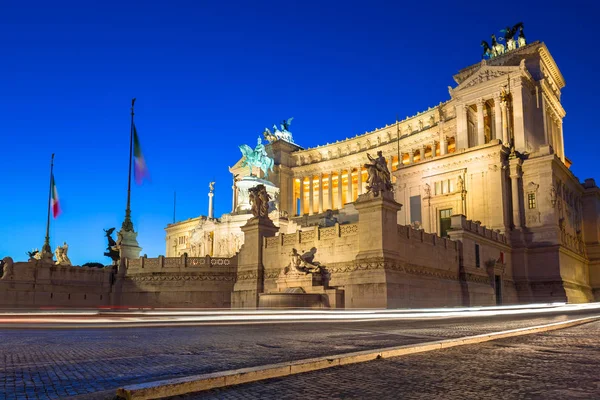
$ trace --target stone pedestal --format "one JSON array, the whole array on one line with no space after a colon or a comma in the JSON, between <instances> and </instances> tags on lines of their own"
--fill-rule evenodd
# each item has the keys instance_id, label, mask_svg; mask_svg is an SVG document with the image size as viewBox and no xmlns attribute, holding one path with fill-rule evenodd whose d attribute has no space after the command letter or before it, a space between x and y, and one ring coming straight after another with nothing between
<instances>
[{"instance_id":1,"label":"stone pedestal","mask_svg":"<svg viewBox=\"0 0 600 400\"><path fill-rule=\"evenodd\" d=\"M142 249L139 245L137 241L137 232L122 230L118 232L117 246L121 260L129 259L131 260L139 258L140 253Z\"/></svg>"},{"instance_id":2,"label":"stone pedestal","mask_svg":"<svg viewBox=\"0 0 600 400\"><path fill-rule=\"evenodd\" d=\"M279 190L275 185L268 181L254 176L247 176L237 182L236 186L238 190L238 197L236 203L236 213L249 213L252 207L250 203L249 194L249 189L261 184L265 185L267 192L271 197L271 199L269 206L269 213L275 209L275 198L279 197Z\"/></svg>"},{"instance_id":3,"label":"stone pedestal","mask_svg":"<svg viewBox=\"0 0 600 400\"><path fill-rule=\"evenodd\" d=\"M396 202L392 192L381 192L379 196L374 196L373 192L360 195L355 203L355 207L359 214L359 251L357 255L357 260L371 258L389 258L400 259L397 238L398 233L397 214L401 209L402 205Z\"/></svg>"},{"instance_id":4,"label":"stone pedestal","mask_svg":"<svg viewBox=\"0 0 600 400\"><path fill-rule=\"evenodd\" d=\"M264 238L275 236L279 229L273 223L270 219L254 217L249 220L241 229L244 233L244 243L239 252L237 275L231 299L232 308L258 308L259 294L264 291L264 268L262 260Z\"/></svg>"},{"instance_id":5,"label":"stone pedestal","mask_svg":"<svg viewBox=\"0 0 600 400\"><path fill-rule=\"evenodd\" d=\"M282 292L290 288L303 288L306 292L310 292L312 287L317 286L323 288L323 279L322 274L318 273L313 274L309 273L308 274L297 272L288 272L287 274L283 274L278 277L276 281L278 291Z\"/></svg>"},{"instance_id":6,"label":"stone pedestal","mask_svg":"<svg viewBox=\"0 0 600 400\"><path fill-rule=\"evenodd\" d=\"M277 292L263 293L259 294L259 308L344 308L344 290L336 288L328 288L327 283L322 273L306 274L300 272L288 271L288 274L283 273L276 279L277 287Z\"/></svg>"}]
</instances>

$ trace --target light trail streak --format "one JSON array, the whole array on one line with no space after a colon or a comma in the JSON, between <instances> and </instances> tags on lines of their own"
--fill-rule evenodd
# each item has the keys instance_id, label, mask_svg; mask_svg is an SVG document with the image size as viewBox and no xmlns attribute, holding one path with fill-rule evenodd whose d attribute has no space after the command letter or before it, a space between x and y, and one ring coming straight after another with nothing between
<instances>
[{"instance_id":1,"label":"light trail streak","mask_svg":"<svg viewBox=\"0 0 600 400\"><path fill-rule=\"evenodd\" d=\"M135 311L113 313L104 311L81 313L66 311L52 313L0 314L0 324L72 324L93 326L99 324L116 325L140 325L162 323L175 325L183 323L214 324L226 323L231 324L290 322L359 321L412 320L423 320L445 318L461 318L526 315L565 312L600 310L600 303L572 304L553 303L545 304L464 308L451 309L391 310L266 310L200 311L175 311L171 312L167 310Z\"/></svg>"}]
</instances>

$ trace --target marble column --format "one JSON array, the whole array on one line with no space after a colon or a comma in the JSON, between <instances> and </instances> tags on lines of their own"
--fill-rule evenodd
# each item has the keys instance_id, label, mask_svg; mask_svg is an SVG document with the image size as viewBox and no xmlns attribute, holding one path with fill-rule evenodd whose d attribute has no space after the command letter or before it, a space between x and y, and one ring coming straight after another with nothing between
<instances>
[{"instance_id":1,"label":"marble column","mask_svg":"<svg viewBox=\"0 0 600 400\"><path fill-rule=\"evenodd\" d=\"M333 175L331 171L328 174L328 209L333 209Z\"/></svg>"},{"instance_id":2,"label":"marble column","mask_svg":"<svg viewBox=\"0 0 600 400\"><path fill-rule=\"evenodd\" d=\"M482 97L477 100L477 145L481 145L485 144L485 140L484 119L484 105L485 103Z\"/></svg>"},{"instance_id":3,"label":"marble column","mask_svg":"<svg viewBox=\"0 0 600 400\"><path fill-rule=\"evenodd\" d=\"M432 158L436 157L436 142L434 141L432 141L431 146L432 150L431 157Z\"/></svg>"},{"instance_id":4,"label":"marble column","mask_svg":"<svg viewBox=\"0 0 600 400\"><path fill-rule=\"evenodd\" d=\"M300 216L304 215L304 201L305 203L304 196L304 177L302 176L298 179L300 179L299 189L300 207L300 209L298 211L298 215Z\"/></svg>"},{"instance_id":5,"label":"marble column","mask_svg":"<svg viewBox=\"0 0 600 400\"><path fill-rule=\"evenodd\" d=\"M511 192L512 196L513 226L518 229L522 226L521 225L522 218L521 215L520 199L519 186L519 180L521 176L521 165L522 161L518 158L511 160L510 165Z\"/></svg>"},{"instance_id":6,"label":"marble column","mask_svg":"<svg viewBox=\"0 0 600 400\"><path fill-rule=\"evenodd\" d=\"M462 105L456 105L457 124L456 145L456 149L464 149L468 148L471 143L469 143L468 126L468 106L464 104Z\"/></svg>"},{"instance_id":7,"label":"marble column","mask_svg":"<svg viewBox=\"0 0 600 400\"><path fill-rule=\"evenodd\" d=\"M362 167L360 164L357 168L358 175L357 176L357 195L359 195L363 194L362 177Z\"/></svg>"},{"instance_id":8,"label":"marble column","mask_svg":"<svg viewBox=\"0 0 600 400\"><path fill-rule=\"evenodd\" d=\"M507 109L508 121L510 121L508 130L509 130L510 139L515 149L520 152L523 152L527 150L527 146L525 132L525 114L524 105L529 103L531 96L530 92L521 84L521 80L511 83L511 100Z\"/></svg>"},{"instance_id":9,"label":"marble column","mask_svg":"<svg viewBox=\"0 0 600 400\"><path fill-rule=\"evenodd\" d=\"M494 135L495 133L495 139L501 139L502 131L502 113L501 108L500 93L496 93L495 95L494 93L494 116L495 130Z\"/></svg>"},{"instance_id":10,"label":"marble column","mask_svg":"<svg viewBox=\"0 0 600 400\"><path fill-rule=\"evenodd\" d=\"M211 190L208 194L209 199L208 212L208 217L209 219L213 219L214 217L214 207L213 200L214 194Z\"/></svg>"},{"instance_id":11,"label":"marble column","mask_svg":"<svg viewBox=\"0 0 600 400\"><path fill-rule=\"evenodd\" d=\"M424 161L425 157L425 145L421 145L420 150L420 161Z\"/></svg>"},{"instance_id":12,"label":"marble column","mask_svg":"<svg viewBox=\"0 0 600 400\"><path fill-rule=\"evenodd\" d=\"M338 172L338 177L337 192L338 198L337 205L337 209L343 209L342 198L343 183L342 174L343 170L340 169Z\"/></svg>"},{"instance_id":13,"label":"marble column","mask_svg":"<svg viewBox=\"0 0 600 400\"><path fill-rule=\"evenodd\" d=\"M314 210L314 187L313 174L309 175L309 210L308 214L313 216Z\"/></svg>"},{"instance_id":14,"label":"marble column","mask_svg":"<svg viewBox=\"0 0 600 400\"><path fill-rule=\"evenodd\" d=\"M411 148L408 154L409 154L409 164L413 164L414 162L414 150L412 149Z\"/></svg>"},{"instance_id":15,"label":"marble column","mask_svg":"<svg viewBox=\"0 0 600 400\"><path fill-rule=\"evenodd\" d=\"M349 203L353 201L352 175L352 169L350 166L347 171L347 180L348 178L347 185L347 195L346 199L347 203Z\"/></svg>"},{"instance_id":16,"label":"marble column","mask_svg":"<svg viewBox=\"0 0 600 400\"><path fill-rule=\"evenodd\" d=\"M510 143L508 135L508 128L507 107L507 102L504 101L500 103L501 113L502 135L502 142L506 147L510 147Z\"/></svg>"},{"instance_id":17,"label":"marble column","mask_svg":"<svg viewBox=\"0 0 600 400\"><path fill-rule=\"evenodd\" d=\"M318 212L321 213L323 212L323 174L321 173L319 174L318 183L319 187L318 198Z\"/></svg>"},{"instance_id":18,"label":"marble column","mask_svg":"<svg viewBox=\"0 0 600 400\"><path fill-rule=\"evenodd\" d=\"M447 140L446 136L442 133L440 135L440 156L448 154L447 153Z\"/></svg>"},{"instance_id":19,"label":"marble column","mask_svg":"<svg viewBox=\"0 0 600 400\"><path fill-rule=\"evenodd\" d=\"M560 149L560 158L564 164L565 162L564 139L563 132L563 123L561 118L559 117L557 124L557 134L559 135Z\"/></svg>"},{"instance_id":20,"label":"marble column","mask_svg":"<svg viewBox=\"0 0 600 400\"><path fill-rule=\"evenodd\" d=\"M236 211L237 205L237 190L235 178L234 179L232 187L232 211L230 212L234 213Z\"/></svg>"}]
</instances>

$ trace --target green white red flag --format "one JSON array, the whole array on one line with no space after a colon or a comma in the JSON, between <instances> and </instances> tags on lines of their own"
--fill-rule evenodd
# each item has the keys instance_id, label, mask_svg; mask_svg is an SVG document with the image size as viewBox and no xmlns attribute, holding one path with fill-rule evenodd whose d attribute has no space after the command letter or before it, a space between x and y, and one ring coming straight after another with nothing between
<instances>
[{"instance_id":1,"label":"green white red flag","mask_svg":"<svg viewBox=\"0 0 600 400\"><path fill-rule=\"evenodd\" d=\"M55 218L57 218L62 212L60 206L60 204L57 190L55 182L54 176L52 173L51 180L51 206L54 219Z\"/></svg>"},{"instance_id":2,"label":"green white red flag","mask_svg":"<svg viewBox=\"0 0 600 400\"><path fill-rule=\"evenodd\" d=\"M134 141L134 177L137 184L141 184L144 178L150 179L149 171L146 165L144 157L142 153L140 142L138 137L137 130L134 123L133 127Z\"/></svg>"}]
</instances>

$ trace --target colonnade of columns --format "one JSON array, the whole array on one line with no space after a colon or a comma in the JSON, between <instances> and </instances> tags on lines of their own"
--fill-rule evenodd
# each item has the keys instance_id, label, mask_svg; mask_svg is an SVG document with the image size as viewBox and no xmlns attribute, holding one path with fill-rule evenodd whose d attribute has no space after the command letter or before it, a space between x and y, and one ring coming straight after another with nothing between
<instances>
[{"instance_id":1,"label":"colonnade of columns","mask_svg":"<svg viewBox=\"0 0 600 400\"><path fill-rule=\"evenodd\" d=\"M464 148L481 145L486 143L485 132L485 115L484 111L488 100L493 100L493 112L494 118L492 123L490 114L490 121L489 128L495 132L495 139L501 139L505 146L510 146L509 129L509 124L510 120L509 115L510 109L506 94L497 92L490 98L481 97L470 103L457 105L457 120L458 148ZM473 136L477 143L469 143L469 109L472 105L476 106L476 131Z\"/></svg>"},{"instance_id":2,"label":"colonnade of columns","mask_svg":"<svg viewBox=\"0 0 600 400\"><path fill-rule=\"evenodd\" d=\"M423 161L425 159L425 155L427 147L431 148L430 156L426 158L429 159L448 154L448 141L445 135L440 133L440 137L439 141L433 140L429 143L423 143L419 146L415 148L411 148L407 151L402 151L400 154L401 161L407 153L408 155L408 164L412 164L415 163L415 154L419 153L419 161ZM437 152L438 142L440 151L438 156Z\"/></svg>"},{"instance_id":3,"label":"colonnade of columns","mask_svg":"<svg viewBox=\"0 0 600 400\"><path fill-rule=\"evenodd\" d=\"M295 179L298 186L299 209L296 210L296 214L301 215L306 214L311 215L322 212L328 209L341 209L345 203L354 202L359 195L364 193L367 186L363 184L367 177L367 173L363 165L352 168L342 169L328 173L310 174ZM391 167L391 159L388 167Z\"/></svg>"}]
</instances>

